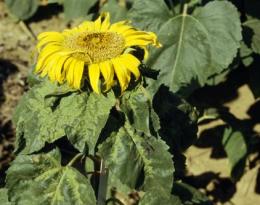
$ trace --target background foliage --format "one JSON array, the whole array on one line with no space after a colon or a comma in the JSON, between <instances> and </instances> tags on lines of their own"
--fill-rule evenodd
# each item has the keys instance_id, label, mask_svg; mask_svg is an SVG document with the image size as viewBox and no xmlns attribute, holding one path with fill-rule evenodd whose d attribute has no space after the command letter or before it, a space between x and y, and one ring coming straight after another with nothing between
<instances>
[{"instance_id":1,"label":"background foliage","mask_svg":"<svg viewBox=\"0 0 260 205\"><path fill-rule=\"evenodd\" d=\"M115 90L103 95L92 94L86 86L84 92L77 92L67 87L55 85L46 80L40 80L31 74L30 89L23 97L18 105L13 119L16 126L16 158L7 172L6 185L0 192L0 202L6 204L106 204L139 204L144 205L167 204L213 204L206 196L188 183L184 152L195 142L199 123L208 118L220 118L228 124L223 130L221 143L230 163L230 176L236 183L244 173L250 154L257 152L256 148L260 143L256 134L240 123L224 107L201 102L196 96L197 88L206 88L223 82L232 71L242 67L251 71L250 86L256 100L259 96L259 72L258 65L260 50L260 20L256 8L260 8L259 1L214 1L193 0L189 1L157 0L153 1L141 0L118 1L114 0L105 1L89 0L30 1L6 0L6 5L17 20L30 20L40 8L58 4L62 6L66 20L72 24L74 19L93 19L99 12L107 11L111 12L113 22L129 18L137 28L155 32L163 46L159 49L151 49L149 58L140 68L144 77L138 84L133 86L120 97ZM106 169L102 169L104 162Z\"/></svg>"}]
</instances>

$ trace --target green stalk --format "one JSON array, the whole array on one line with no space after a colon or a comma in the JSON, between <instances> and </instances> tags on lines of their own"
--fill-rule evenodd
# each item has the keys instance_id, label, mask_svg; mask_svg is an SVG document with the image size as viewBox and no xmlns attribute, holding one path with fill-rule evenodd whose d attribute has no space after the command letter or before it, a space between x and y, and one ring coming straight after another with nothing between
<instances>
[{"instance_id":1,"label":"green stalk","mask_svg":"<svg viewBox=\"0 0 260 205\"><path fill-rule=\"evenodd\" d=\"M73 157L71 161L66 165L68 166L72 166L78 159L80 157L83 155L82 153L78 153L77 155Z\"/></svg>"}]
</instances>

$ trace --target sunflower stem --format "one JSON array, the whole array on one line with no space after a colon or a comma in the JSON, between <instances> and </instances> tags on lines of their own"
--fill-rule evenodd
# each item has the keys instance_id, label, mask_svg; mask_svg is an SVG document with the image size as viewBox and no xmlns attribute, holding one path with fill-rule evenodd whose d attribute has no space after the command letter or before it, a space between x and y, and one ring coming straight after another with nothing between
<instances>
[{"instance_id":1,"label":"sunflower stem","mask_svg":"<svg viewBox=\"0 0 260 205\"><path fill-rule=\"evenodd\" d=\"M30 36L32 39L37 40L36 36L35 35L27 24L24 23L24 21L20 21L19 24L20 26L28 36Z\"/></svg>"},{"instance_id":2,"label":"sunflower stem","mask_svg":"<svg viewBox=\"0 0 260 205\"><path fill-rule=\"evenodd\" d=\"M187 15L188 5L189 4L184 4L183 7L183 11L182 13L185 17Z\"/></svg>"},{"instance_id":3,"label":"sunflower stem","mask_svg":"<svg viewBox=\"0 0 260 205\"><path fill-rule=\"evenodd\" d=\"M81 153L79 153L73 157L71 161L66 165L68 166L72 166L78 159L80 157L84 154Z\"/></svg>"},{"instance_id":4,"label":"sunflower stem","mask_svg":"<svg viewBox=\"0 0 260 205\"><path fill-rule=\"evenodd\" d=\"M181 3L180 8L180 13L182 13L182 15L186 16L188 7L188 3L187 5L186 0L180 0L180 5Z\"/></svg>"}]
</instances>

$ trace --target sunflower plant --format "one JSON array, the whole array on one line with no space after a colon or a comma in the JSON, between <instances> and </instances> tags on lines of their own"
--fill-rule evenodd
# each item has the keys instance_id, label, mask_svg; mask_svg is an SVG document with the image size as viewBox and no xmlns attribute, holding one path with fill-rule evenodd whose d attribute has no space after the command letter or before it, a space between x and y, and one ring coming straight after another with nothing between
<instances>
[{"instance_id":1,"label":"sunflower plant","mask_svg":"<svg viewBox=\"0 0 260 205\"><path fill-rule=\"evenodd\" d=\"M7 172L6 187L0 193L0 199L5 197L6 204L33 205L103 205L108 204L115 205L154 205L211 204L207 197L191 186L182 181L186 171L184 151L196 140L198 127L196 122L203 111L187 102L191 94L196 88L213 84L219 75L231 69L231 64L241 46L242 30L238 9L228 1L211 1L206 4L202 1L181 1L175 4L171 1L129 0L130 10L125 2L123 7L114 0L101 2L99 14L93 21L83 21L80 25L61 31L46 31L37 36L37 61L28 79L31 88L23 97L16 109L13 120L16 126L16 158ZM237 161L231 161L232 167L236 166L239 160L243 159L247 151L245 145L242 151L236 157ZM227 151L233 160L234 152ZM68 2L64 0L65 12Z\"/></svg>"}]
</instances>

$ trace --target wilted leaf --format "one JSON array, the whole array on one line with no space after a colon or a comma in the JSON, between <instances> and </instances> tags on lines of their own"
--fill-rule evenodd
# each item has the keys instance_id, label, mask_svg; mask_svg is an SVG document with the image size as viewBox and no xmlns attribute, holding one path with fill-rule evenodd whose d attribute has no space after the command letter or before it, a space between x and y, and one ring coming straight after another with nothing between
<instances>
[{"instance_id":1,"label":"wilted leaf","mask_svg":"<svg viewBox=\"0 0 260 205\"><path fill-rule=\"evenodd\" d=\"M231 128L229 127L224 130L223 139L222 138L222 143L227 154L231 169L231 176L235 179L239 179L243 173L245 166L245 161L247 153L247 146L244 138L242 133L239 131L235 131Z\"/></svg>"},{"instance_id":2,"label":"wilted leaf","mask_svg":"<svg viewBox=\"0 0 260 205\"><path fill-rule=\"evenodd\" d=\"M6 0L5 2L13 15L14 15L20 19L23 20L25 20L31 17L37 11L39 4L39 0Z\"/></svg>"},{"instance_id":3,"label":"wilted leaf","mask_svg":"<svg viewBox=\"0 0 260 205\"><path fill-rule=\"evenodd\" d=\"M26 142L26 146L22 153L31 153L39 150L47 143L51 143L60 138L67 135L72 144L82 152L84 149L85 145L87 145L90 152L92 153L100 133L105 124L111 109L115 103L115 99L113 93L108 93L107 96L94 94L94 93L89 94L85 92L73 92L65 86L57 86L47 81L45 82L33 87L22 99L17 108L14 117L14 121L17 128L17 142L21 141L21 138L24 138Z\"/></svg>"},{"instance_id":4,"label":"wilted leaf","mask_svg":"<svg viewBox=\"0 0 260 205\"><path fill-rule=\"evenodd\" d=\"M150 95L146 89L140 86L134 90L125 93L122 98L122 102L120 106L123 111L126 115L132 126L138 131L143 132L147 135L151 135L151 131L155 131L156 132L158 131L160 127L160 123L159 119L157 115L154 111L152 107L152 100Z\"/></svg>"},{"instance_id":5,"label":"wilted leaf","mask_svg":"<svg viewBox=\"0 0 260 205\"><path fill-rule=\"evenodd\" d=\"M173 171L174 173L172 158L168 151L168 147L161 139L157 139L153 137L142 137L133 131L133 129L127 124L119 130L119 132L113 135L109 138L102 144L99 147L99 153L105 160L107 164L110 171L124 184L128 186L133 189L137 186L138 180L141 174L141 170L144 169L144 182L142 186L144 191L148 191L154 187L157 187L162 190L166 193L170 194L173 180ZM120 192L120 187L118 187L118 188ZM113 180L112 185L113 187Z\"/></svg>"},{"instance_id":6,"label":"wilted leaf","mask_svg":"<svg viewBox=\"0 0 260 205\"><path fill-rule=\"evenodd\" d=\"M21 205L43 205L47 204L58 205L83 205L87 204L92 205L96 204L95 194L88 180L82 174L72 167L68 166L61 166L61 157L60 152L56 149L46 154L30 155L21 155L16 158L7 172L7 185L11 202Z\"/></svg>"},{"instance_id":7,"label":"wilted leaf","mask_svg":"<svg viewBox=\"0 0 260 205\"><path fill-rule=\"evenodd\" d=\"M70 20L75 18L87 16L89 9L98 1L96 0L64 0L63 7L64 5L64 12L66 19Z\"/></svg>"},{"instance_id":8,"label":"wilted leaf","mask_svg":"<svg viewBox=\"0 0 260 205\"><path fill-rule=\"evenodd\" d=\"M113 133L106 141L99 146L99 152L102 158L104 158L106 163L111 171L115 175L125 184L129 186L129 187L133 189L135 187L138 176L140 174L143 164L141 158L138 157L139 154L136 146L126 132L124 128L121 128L117 133Z\"/></svg>"}]
</instances>

